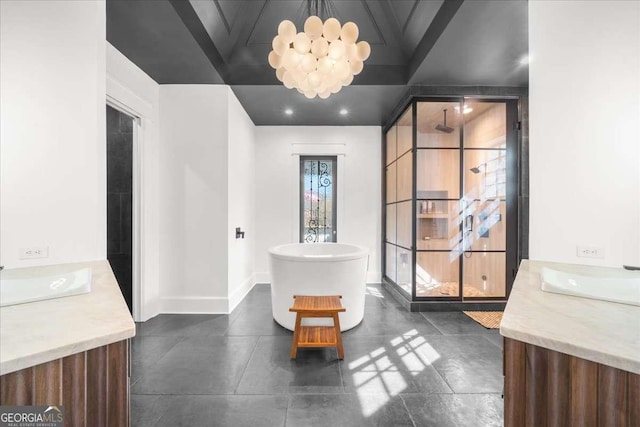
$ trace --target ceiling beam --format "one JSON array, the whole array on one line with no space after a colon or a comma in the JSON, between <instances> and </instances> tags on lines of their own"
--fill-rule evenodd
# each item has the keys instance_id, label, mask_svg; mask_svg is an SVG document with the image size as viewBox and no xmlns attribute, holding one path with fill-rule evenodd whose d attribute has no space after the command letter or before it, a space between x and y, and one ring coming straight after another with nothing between
<instances>
[{"instance_id":1,"label":"ceiling beam","mask_svg":"<svg viewBox=\"0 0 640 427\"><path fill-rule=\"evenodd\" d=\"M383 18L388 17L388 25L390 29L390 38L391 36L398 47L399 45L406 62L410 58L412 53L407 45L403 40L403 28L396 18L396 16L392 8L389 0L381 1L378 0L376 9L380 8L383 13ZM412 14L419 2L419 0L415 0L415 2L410 13ZM381 20L377 16L376 19Z\"/></svg>"},{"instance_id":2,"label":"ceiling beam","mask_svg":"<svg viewBox=\"0 0 640 427\"><path fill-rule=\"evenodd\" d=\"M229 51L231 55L228 55L229 63L233 63L238 52L246 46L248 45L251 36L254 31L256 26L264 13L270 0L266 0L258 7L245 7L240 15L242 16L235 20L239 23L235 26L239 26L238 34L235 38Z\"/></svg>"},{"instance_id":3,"label":"ceiling beam","mask_svg":"<svg viewBox=\"0 0 640 427\"><path fill-rule=\"evenodd\" d=\"M201 21L190 2L186 0L169 0L170 3L211 63L220 75L225 83L228 83L228 77L229 75L226 63Z\"/></svg>"},{"instance_id":4,"label":"ceiling beam","mask_svg":"<svg viewBox=\"0 0 640 427\"><path fill-rule=\"evenodd\" d=\"M418 45L409 63L407 70L407 81L410 81L413 76L425 59L450 22L453 18L465 0L445 0L441 6L427 30Z\"/></svg>"}]
</instances>

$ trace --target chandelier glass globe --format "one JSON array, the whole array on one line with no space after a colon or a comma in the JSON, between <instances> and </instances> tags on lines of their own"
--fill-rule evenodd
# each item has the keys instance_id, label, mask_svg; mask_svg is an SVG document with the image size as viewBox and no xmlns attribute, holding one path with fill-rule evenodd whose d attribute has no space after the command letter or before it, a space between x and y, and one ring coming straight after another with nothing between
<instances>
[{"instance_id":1,"label":"chandelier glass globe","mask_svg":"<svg viewBox=\"0 0 640 427\"><path fill-rule=\"evenodd\" d=\"M311 16L305 20L303 32L298 32L294 23L288 20L282 21L278 27L278 34L273 38L272 49L268 56L269 65L275 70L277 79L290 89L295 89L309 99L317 98L326 99L332 94L339 92L341 88L350 84L355 76L362 72L364 64L371 52L371 46L365 41L358 41L359 29L355 23L349 21L343 25L335 18L330 18L323 22L319 16Z\"/></svg>"}]
</instances>

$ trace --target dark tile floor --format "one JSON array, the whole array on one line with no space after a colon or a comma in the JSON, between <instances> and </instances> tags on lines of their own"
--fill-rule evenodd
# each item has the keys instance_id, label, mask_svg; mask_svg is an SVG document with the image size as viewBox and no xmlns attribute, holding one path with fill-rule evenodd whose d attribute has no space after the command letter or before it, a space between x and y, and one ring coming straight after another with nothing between
<instances>
[{"instance_id":1,"label":"dark tile floor","mask_svg":"<svg viewBox=\"0 0 640 427\"><path fill-rule=\"evenodd\" d=\"M346 359L337 361L335 349L300 349L297 360L289 360L291 333L272 321L269 285L257 285L231 315L161 315L138 325L137 335L132 342L132 423L133 427L156 426L269 426L475 426L501 426L503 422L501 339L496 330L487 330L459 312L409 313L379 286L368 286L364 321L359 326L343 334Z\"/></svg>"}]
</instances>

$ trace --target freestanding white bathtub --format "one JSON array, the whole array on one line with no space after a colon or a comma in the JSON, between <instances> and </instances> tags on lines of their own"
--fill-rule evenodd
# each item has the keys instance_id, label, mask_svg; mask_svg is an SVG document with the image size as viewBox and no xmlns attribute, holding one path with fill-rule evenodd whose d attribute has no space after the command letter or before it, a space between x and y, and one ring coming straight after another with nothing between
<instances>
[{"instance_id":1,"label":"freestanding white bathtub","mask_svg":"<svg viewBox=\"0 0 640 427\"><path fill-rule=\"evenodd\" d=\"M368 250L363 247L348 244L334 243L318 243L304 244L300 243L276 246L269 249L270 257L272 310L274 320L286 329L293 330L295 325L295 313L288 312L293 303L293 295L341 295L343 305L347 310L339 314L341 330L345 331L354 327L362 321L364 312ZM331 325L331 319L307 319L309 324L322 325Z\"/></svg>"}]
</instances>

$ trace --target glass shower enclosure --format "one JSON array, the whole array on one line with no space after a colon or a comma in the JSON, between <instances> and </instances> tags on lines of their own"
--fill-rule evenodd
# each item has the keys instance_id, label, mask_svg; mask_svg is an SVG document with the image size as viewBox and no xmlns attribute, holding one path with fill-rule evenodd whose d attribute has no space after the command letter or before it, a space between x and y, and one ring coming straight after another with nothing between
<instances>
[{"instance_id":1,"label":"glass shower enclosure","mask_svg":"<svg viewBox=\"0 0 640 427\"><path fill-rule=\"evenodd\" d=\"M518 142L518 99L487 99L458 97L444 98L415 98L401 115L385 132L384 155L384 280L409 301L443 301L458 302L504 301L508 297L518 264Z\"/></svg>"}]
</instances>

